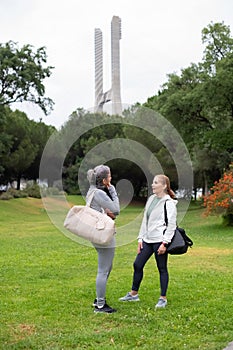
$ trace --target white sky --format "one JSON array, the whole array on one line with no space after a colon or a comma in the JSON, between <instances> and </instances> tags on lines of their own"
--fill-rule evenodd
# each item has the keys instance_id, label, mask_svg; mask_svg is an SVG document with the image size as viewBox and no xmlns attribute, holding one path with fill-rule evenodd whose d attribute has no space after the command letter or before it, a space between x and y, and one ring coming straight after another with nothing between
<instances>
[{"instance_id":1,"label":"white sky","mask_svg":"<svg viewBox=\"0 0 233 350\"><path fill-rule=\"evenodd\" d=\"M55 103L54 110L49 116L45 116L38 107L31 104L22 104L12 105L12 109L17 108L26 112L29 118L37 120L41 118L46 124L50 124L59 128L68 118L71 113L78 108L91 109L94 104L94 29L99 28L103 31L104 59L104 90L108 90L111 86L110 75L111 64L110 57L111 20L113 15L120 16L122 23L122 39L120 43L121 71L121 91L122 103L131 104L138 102L144 103L147 98L156 94L160 86L167 81L167 74L174 72L179 73L181 68L188 67L192 62L196 63L201 61L203 54L203 46L201 42L201 30L211 22L223 22L230 27L233 36L233 0L227 0L132 0L65 0L0 0L0 42L5 43L10 40L17 42L20 48L25 44L30 44L37 48L45 45L48 58L47 64L55 67L51 76L45 81L46 91L46 97L52 98Z\"/></svg>"}]
</instances>

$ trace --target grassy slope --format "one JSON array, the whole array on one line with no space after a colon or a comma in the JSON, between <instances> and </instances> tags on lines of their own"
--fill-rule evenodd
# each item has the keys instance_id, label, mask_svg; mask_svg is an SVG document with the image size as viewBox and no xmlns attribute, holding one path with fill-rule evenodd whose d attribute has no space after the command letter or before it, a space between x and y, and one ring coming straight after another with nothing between
<instances>
[{"instance_id":1,"label":"grassy slope","mask_svg":"<svg viewBox=\"0 0 233 350\"><path fill-rule=\"evenodd\" d=\"M0 201L0 345L0 349L54 349L157 349L161 350L178 349L203 349L213 350L222 349L228 342L233 340L232 310L233 305L232 296L233 289L232 285L233 241L232 228L223 228L218 218L203 218L200 210L196 205L191 206L182 223L195 242L194 248L188 254L169 258L170 280L168 297L170 305L164 310L153 310L159 294L158 275L152 258L146 266L143 282L140 291L140 303L119 303L118 298L126 293L130 288L132 277L132 265L136 251L136 242L117 248L113 269L108 285L107 295L109 304L117 308L118 313L110 315L97 315L93 313L91 304L95 296L96 255L93 249L73 242L60 233L50 222L40 200L32 199L17 199L9 201ZM118 219L118 225L126 223L128 218L134 218L140 207L132 207L122 211ZM77 204L80 199L72 196L71 202Z\"/></svg>"}]
</instances>

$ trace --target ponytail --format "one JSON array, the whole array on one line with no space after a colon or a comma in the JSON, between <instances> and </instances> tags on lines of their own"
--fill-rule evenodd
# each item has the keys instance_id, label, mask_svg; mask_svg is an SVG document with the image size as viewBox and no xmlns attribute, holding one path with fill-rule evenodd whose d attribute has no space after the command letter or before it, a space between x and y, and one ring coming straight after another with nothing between
<instances>
[{"instance_id":1,"label":"ponytail","mask_svg":"<svg viewBox=\"0 0 233 350\"><path fill-rule=\"evenodd\" d=\"M96 175L94 169L89 169L87 172L87 178L90 184L96 184Z\"/></svg>"}]
</instances>

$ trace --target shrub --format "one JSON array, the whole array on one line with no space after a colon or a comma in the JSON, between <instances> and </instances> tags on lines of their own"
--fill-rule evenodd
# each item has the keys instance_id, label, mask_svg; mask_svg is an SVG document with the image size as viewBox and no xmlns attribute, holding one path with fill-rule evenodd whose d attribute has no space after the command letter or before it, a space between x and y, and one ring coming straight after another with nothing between
<instances>
[{"instance_id":1,"label":"shrub","mask_svg":"<svg viewBox=\"0 0 233 350\"><path fill-rule=\"evenodd\" d=\"M42 186L40 188L40 192L42 197L51 196L57 196L67 194L63 191L59 190L60 189L56 187L52 187Z\"/></svg>"},{"instance_id":2,"label":"shrub","mask_svg":"<svg viewBox=\"0 0 233 350\"><path fill-rule=\"evenodd\" d=\"M211 215L222 215L224 224L229 225L233 225L233 163L231 163L228 171L224 172L223 176L219 180L215 182L213 187L209 190L212 192L204 197L204 206L206 207L205 214L206 216Z\"/></svg>"},{"instance_id":3,"label":"shrub","mask_svg":"<svg viewBox=\"0 0 233 350\"><path fill-rule=\"evenodd\" d=\"M13 197L10 193L6 192L4 194L3 192L0 196L0 199L3 200L9 200L13 198Z\"/></svg>"},{"instance_id":4,"label":"shrub","mask_svg":"<svg viewBox=\"0 0 233 350\"><path fill-rule=\"evenodd\" d=\"M11 189L8 189L7 193L8 193L14 198L23 198L27 197L27 193L23 190L17 190L13 188L9 188Z\"/></svg>"},{"instance_id":5,"label":"shrub","mask_svg":"<svg viewBox=\"0 0 233 350\"><path fill-rule=\"evenodd\" d=\"M25 190L25 191L28 195L30 197L37 198L41 198L40 188L38 184L34 184L32 185L28 185Z\"/></svg>"}]
</instances>

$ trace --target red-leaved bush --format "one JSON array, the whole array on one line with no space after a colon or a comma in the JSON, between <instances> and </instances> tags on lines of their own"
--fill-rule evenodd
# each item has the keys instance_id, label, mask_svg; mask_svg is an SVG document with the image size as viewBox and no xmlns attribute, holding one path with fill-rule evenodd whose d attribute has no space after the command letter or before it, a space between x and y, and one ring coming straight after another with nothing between
<instances>
[{"instance_id":1,"label":"red-leaved bush","mask_svg":"<svg viewBox=\"0 0 233 350\"><path fill-rule=\"evenodd\" d=\"M204 205L206 208L204 215L208 216L209 215L222 215L225 225L233 225L233 163L231 163L228 171L224 172L223 176L219 180L215 182L213 187L210 190L210 194L204 196Z\"/></svg>"}]
</instances>

